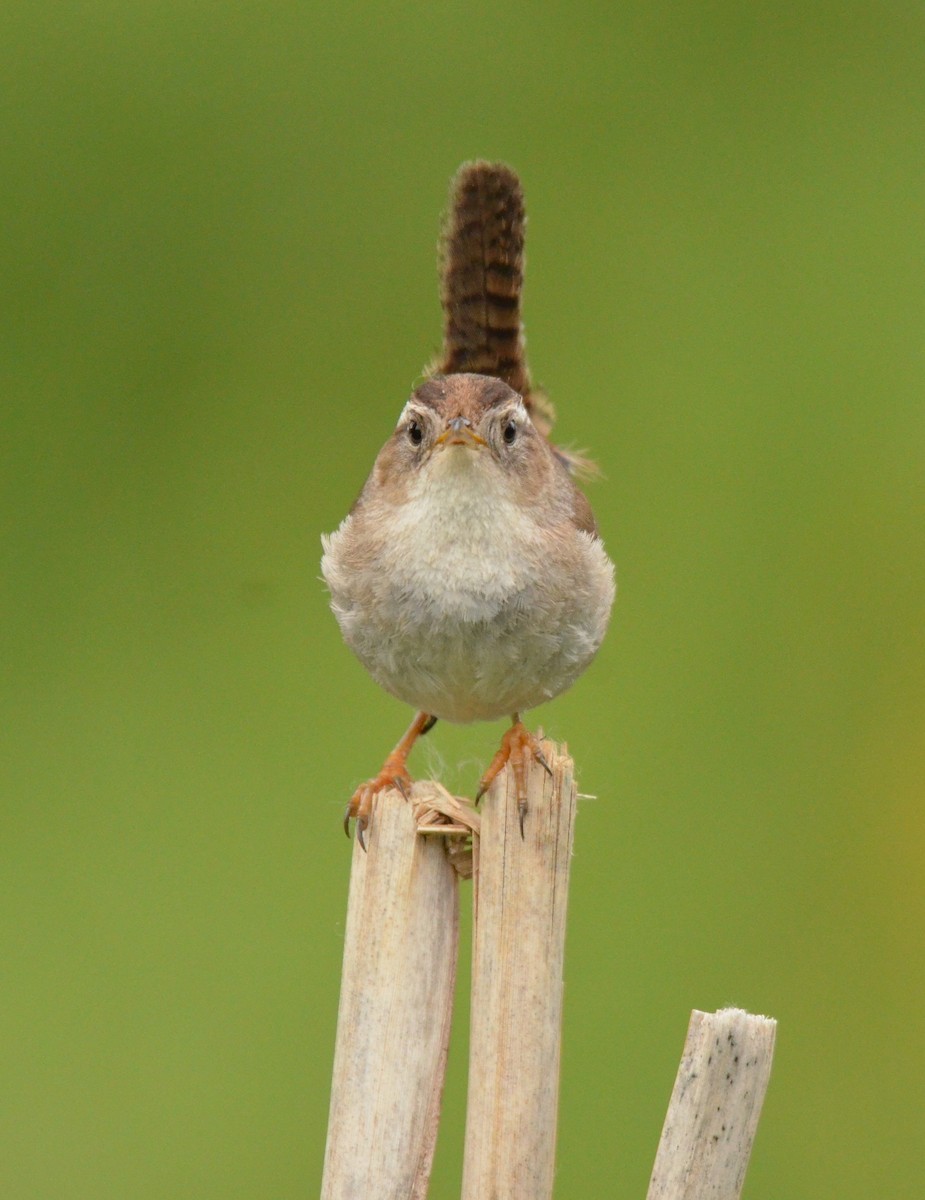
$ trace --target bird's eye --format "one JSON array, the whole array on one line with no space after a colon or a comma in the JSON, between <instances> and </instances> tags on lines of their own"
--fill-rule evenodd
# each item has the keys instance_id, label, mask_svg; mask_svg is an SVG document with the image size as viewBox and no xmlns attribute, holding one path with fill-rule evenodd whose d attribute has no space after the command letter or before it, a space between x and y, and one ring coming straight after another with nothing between
<instances>
[{"instance_id":1,"label":"bird's eye","mask_svg":"<svg viewBox=\"0 0 925 1200\"><path fill-rule=\"evenodd\" d=\"M517 427L514 421L508 421L504 427L502 436L505 444L510 445L514 443L517 435Z\"/></svg>"},{"instance_id":2,"label":"bird's eye","mask_svg":"<svg viewBox=\"0 0 925 1200\"><path fill-rule=\"evenodd\" d=\"M414 446L419 446L423 438L423 432L421 426L416 420L412 420L407 427L407 431L409 439Z\"/></svg>"}]
</instances>

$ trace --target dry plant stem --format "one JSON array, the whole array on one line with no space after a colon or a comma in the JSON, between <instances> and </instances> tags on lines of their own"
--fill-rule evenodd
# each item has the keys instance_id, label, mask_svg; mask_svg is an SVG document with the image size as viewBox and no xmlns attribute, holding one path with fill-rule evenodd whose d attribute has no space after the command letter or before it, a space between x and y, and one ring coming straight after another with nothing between
<instances>
[{"instance_id":1,"label":"dry plant stem","mask_svg":"<svg viewBox=\"0 0 925 1200\"><path fill-rule=\"evenodd\" d=\"M693 1010L682 1058L668 1110L646 1200L739 1200L771 1068L776 1028L775 1020L730 1007L711 1014Z\"/></svg>"},{"instance_id":2,"label":"dry plant stem","mask_svg":"<svg viewBox=\"0 0 925 1200\"><path fill-rule=\"evenodd\" d=\"M541 748L552 769L552 778L539 763L531 762L527 770L528 808L522 837L512 768L508 767L496 779L484 800L474 895L475 909L469 1083L462 1199L547 1200L552 1196L557 1116L566 906L576 802L573 761L552 742L544 741Z\"/></svg>"},{"instance_id":3,"label":"dry plant stem","mask_svg":"<svg viewBox=\"0 0 925 1200\"><path fill-rule=\"evenodd\" d=\"M458 882L441 839L418 837L413 807L395 789L379 794L369 829L368 854L354 843L328 1132L321 1200L420 1200L426 1195L436 1137L450 1028L458 941Z\"/></svg>"}]
</instances>

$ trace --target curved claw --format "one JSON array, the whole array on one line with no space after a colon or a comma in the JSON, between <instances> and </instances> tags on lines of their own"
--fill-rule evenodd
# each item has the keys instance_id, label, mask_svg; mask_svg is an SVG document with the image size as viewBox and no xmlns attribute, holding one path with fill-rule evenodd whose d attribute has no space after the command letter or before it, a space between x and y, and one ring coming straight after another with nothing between
<instances>
[{"instance_id":1,"label":"curved claw","mask_svg":"<svg viewBox=\"0 0 925 1200\"><path fill-rule=\"evenodd\" d=\"M552 768L545 757L538 743L537 744L534 749L534 757L535 759L551 778L552 778L554 774Z\"/></svg>"},{"instance_id":2,"label":"curved claw","mask_svg":"<svg viewBox=\"0 0 925 1200\"><path fill-rule=\"evenodd\" d=\"M480 782L475 799L477 804L506 765L510 764L513 770L520 831L523 839L527 810L527 768L530 757L535 761L552 777L553 771L543 753L537 737L526 728L516 715L514 722L502 737L501 745Z\"/></svg>"},{"instance_id":3,"label":"curved claw","mask_svg":"<svg viewBox=\"0 0 925 1200\"><path fill-rule=\"evenodd\" d=\"M396 788L407 801L410 793L411 778L403 768L400 774L388 761L381 772L373 779L366 782L357 788L345 812L344 827L348 837L350 833L349 824L351 819L355 819L356 836L361 848L366 851L365 833L369 826L376 798L380 792Z\"/></svg>"},{"instance_id":4,"label":"curved claw","mask_svg":"<svg viewBox=\"0 0 925 1200\"><path fill-rule=\"evenodd\" d=\"M345 810L343 825L345 833L350 838L350 819L356 819L356 835L361 848L366 852L365 832L369 824L369 817L371 813L374 793L370 790L374 781L370 781L358 788Z\"/></svg>"},{"instance_id":5,"label":"curved claw","mask_svg":"<svg viewBox=\"0 0 925 1200\"><path fill-rule=\"evenodd\" d=\"M379 773L372 779L360 785L354 793L347 807L344 818L345 833L350 837L350 820L355 818L357 839L362 849L366 851L365 833L368 828L376 796L380 792L394 787L398 789L406 801L410 798L411 778L406 768L406 759L416 739L433 727L438 718L419 712L400 741L386 759Z\"/></svg>"}]
</instances>

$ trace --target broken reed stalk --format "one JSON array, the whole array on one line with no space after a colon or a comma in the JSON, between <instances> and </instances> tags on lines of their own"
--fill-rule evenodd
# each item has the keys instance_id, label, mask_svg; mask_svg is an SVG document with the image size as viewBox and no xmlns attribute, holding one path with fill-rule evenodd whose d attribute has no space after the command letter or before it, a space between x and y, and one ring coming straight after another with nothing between
<instances>
[{"instance_id":1,"label":"broken reed stalk","mask_svg":"<svg viewBox=\"0 0 925 1200\"><path fill-rule=\"evenodd\" d=\"M474 891L474 923L469 1082L462 1198L468 1200L497 1196L509 1200L548 1200L552 1196L558 1103L564 948L568 885L576 808L574 765L564 749L547 740L541 744L553 777L536 763L528 771L528 809L522 837L511 769L498 777L484 801Z\"/></svg>"},{"instance_id":2,"label":"broken reed stalk","mask_svg":"<svg viewBox=\"0 0 925 1200\"><path fill-rule=\"evenodd\" d=\"M776 1032L776 1020L728 1007L713 1014L693 1011L650 1182L646 1200L739 1200L770 1073Z\"/></svg>"},{"instance_id":3,"label":"broken reed stalk","mask_svg":"<svg viewBox=\"0 0 925 1200\"><path fill-rule=\"evenodd\" d=\"M415 784L410 805L395 791L379 796L365 853L354 843L322 1200L425 1200L436 1140L450 1029L458 940L458 878L474 874L474 926L469 1083L462 1200L549 1200L552 1196L558 1099L565 923L576 804L574 766L565 749L546 740L542 746L553 776L533 764L528 773L528 815L521 835L512 771L506 768L486 796L482 817L434 783ZM712 1013L693 1012L646 1200L739 1200L771 1067L777 1022L735 1008Z\"/></svg>"},{"instance_id":4,"label":"broken reed stalk","mask_svg":"<svg viewBox=\"0 0 925 1200\"><path fill-rule=\"evenodd\" d=\"M450 1029L458 943L458 878L441 838L418 837L415 810L396 790L379 796L365 852L354 841L328 1131L321 1200L369 1200L393 1196L419 1200L426 1196L436 1138Z\"/></svg>"},{"instance_id":5,"label":"broken reed stalk","mask_svg":"<svg viewBox=\"0 0 925 1200\"><path fill-rule=\"evenodd\" d=\"M410 805L395 791L379 796L367 839L368 855L354 844L322 1200L365 1200L394 1197L422 1200L426 1195L436 1137L449 1037L458 937L458 878L474 874L475 921L470 1065L463 1198L499 1195L508 1200L548 1200L552 1193L557 1105L566 901L576 802L573 762L548 740L542 744L553 778L536 763L528 772L528 812L521 836L512 771L506 768L486 795L483 817L432 782L413 785ZM463 839L472 834L472 850L466 851Z\"/></svg>"}]
</instances>

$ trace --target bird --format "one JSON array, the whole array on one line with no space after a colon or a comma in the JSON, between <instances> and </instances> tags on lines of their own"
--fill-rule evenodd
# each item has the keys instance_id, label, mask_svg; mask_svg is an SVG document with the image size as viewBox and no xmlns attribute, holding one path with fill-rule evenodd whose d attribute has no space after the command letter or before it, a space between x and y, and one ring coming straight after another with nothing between
<instances>
[{"instance_id":1,"label":"bird","mask_svg":"<svg viewBox=\"0 0 925 1200\"><path fill-rule=\"evenodd\" d=\"M444 319L442 350L404 404L355 503L337 530L323 537L322 575L344 640L379 686L416 710L413 721L376 774L354 791L343 819L348 836L352 819L362 848L378 794L394 786L407 797L412 783L406 762L413 745L439 720L461 724L509 717L511 723L479 785L476 803L508 762L513 770L522 835L527 811L526 772L531 757L549 770L538 740L522 721L523 714L568 689L587 668L604 639L615 597L615 569L604 548L590 504L575 480L588 461L550 442L554 412L545 394L533 385L527 364L521 310L524 269L525 205L518 173L504 163L479 160L462 164L452 180L440 251L441 300Z\"/></svg>"}]
</instances>

